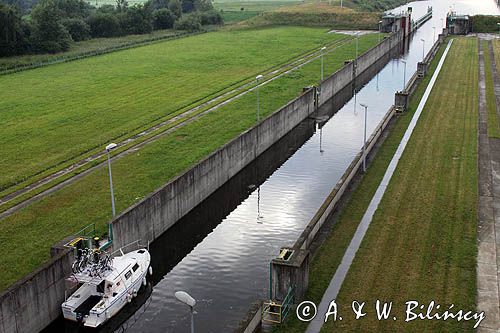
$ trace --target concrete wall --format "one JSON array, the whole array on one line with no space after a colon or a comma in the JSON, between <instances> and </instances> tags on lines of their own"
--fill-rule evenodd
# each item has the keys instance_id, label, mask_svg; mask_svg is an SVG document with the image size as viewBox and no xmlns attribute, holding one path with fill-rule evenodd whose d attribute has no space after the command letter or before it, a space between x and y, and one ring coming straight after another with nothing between
<instances>
[{"instance_id":1,"label":"concrete wall","mask_svg":"<svg viewBox=\"0 0 500 333\"><path fill-rule=\"evenodd\" d=\"M72 251L67 250L59 253L52 260L12 286L0 295L0 333L25 332L38 332L61 314L61 304L64 300L65 283L65 279L71 272L71 265L73 261L73 255Z\"/></svg>"},{"instance_id":2,"label":"concrete wall","mask_svg":"<svg viewBox=\"0 0 500 333\"><path fill-rule=\"evenodd\" d=\"M169 228L176 222L257 157L313 112L315 108L314 103L314 90L312 89L293 101L261 122L255 127L245 132L203 160L185 173L176 178L139 203L131 207L113 221L113 247L117 248L139 239L143 242L154 240Z\"/></svg>"},{"instance_id":3,"label":"concrete wall","mask_svg":"<svg viewBox=\"0 0 500 333\"><path fill-rule=\"evenodd\" d=\"M376 46L372 48L358 58L356 62L356 73L357 75L361 73L367 69L376 61L391 50L399 45L403 40L403 32L399 31L398 33L393 34L382 42Z\"/></svg>"}]
</instances>

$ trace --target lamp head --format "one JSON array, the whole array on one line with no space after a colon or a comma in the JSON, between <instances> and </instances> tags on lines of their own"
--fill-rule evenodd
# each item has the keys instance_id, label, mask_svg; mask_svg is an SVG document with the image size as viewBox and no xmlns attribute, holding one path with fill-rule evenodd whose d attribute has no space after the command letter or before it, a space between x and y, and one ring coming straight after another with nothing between
<instances>
[{"instance_id":1,"label":"lamp head","mask_svg":"<svg viewBox=\"0 0 500 333\"><path fill-rule=\"evenodd\" d=\"M186 292L182 291L177 291L176 293L175 291L175 296L179 301L188 305L193 308L196 304L196 300L192 297Z\"/></svg>"},{"instance_id":2,"label":"lamp head","mask_svg":"<svg viewBox=\"0 0 500 333\"><path fill-rule=\"evenodd\" d=\"M112 143L108 144L105 148L107 152L108 150L108 152L116 148L117 146L117 144L115 143Z\"/></svg>"}]
</instances>

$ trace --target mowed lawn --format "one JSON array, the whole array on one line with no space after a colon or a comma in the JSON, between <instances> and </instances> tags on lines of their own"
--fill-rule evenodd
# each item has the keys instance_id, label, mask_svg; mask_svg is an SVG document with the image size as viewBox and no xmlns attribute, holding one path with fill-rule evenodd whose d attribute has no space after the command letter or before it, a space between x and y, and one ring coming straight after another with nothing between
<instances>
[{"instance_id":1,"label":"mowed lawn","mask_svg":"<svg viewBox=\"0 0 500 333\"><path fill-rule=\"evenodd\" d=\"M456 39L430 97L390 183L340 292L337 302L348 307L353 300L366 301L367 317L355 321L351 311L344 312L343 321L329 322L321 332L341 331L346 332L454 332L471 331L474 323L454 320L443 321L417 320L405 324L405 302L412 299L426 305L433 300L441 306L440 313L453 303L455 312L459 309L475 310L476 284L477 176L478 55L476 38ZM393 303L393 313L390 320L378 321L375 316L374 303L377 299Z\"/></svg>"},{"instance_id":2,"label":"mowed lawn","mask_svg":"<svg viewBox=\"0 0 500 333\"><path fill-rule=\"evenodd\" d=\"M273 28L239 31L221 31L165 42L72 62L4 76L0 76L0 102L2 134L0 138L1 155L0 164L0 190L19 182L91 150L101 148L108 142L138 131L147 124L170 117L177 111L243 80L250 78L262 71L343 36L336 34L327 34L325 29L290 27Z\"/></svg>"},{"instance_id":3,"label":"mowed lawn","mask_svg":"<svg viewBox=\"0 0 500 333\"><path fill-rule=\"evenodd\" d=\"M28 206L0 221L0 251L3 255L0 259L0 291L5 288L34 269L49 258L49 250L52 245L65 237L74 233L90 223L95 223L100 233L106 231L106 223L111 219L111 214L107 168L102 168L80 179L58 191ZM150 193L256 123L256 95L254 91L239 98L135 152L113 162L113 179L118 213ZM320 75L320 60L318 59L260 88L261 113L264 118L300 94L303 87L318 82ZM354 58L356 42L352 41L325 55L325 74L332 73L342 67L345 60ZM375 34L360 37L359 46L361 54L377 43L379 37Z\"/></svg>"}]
</instances>

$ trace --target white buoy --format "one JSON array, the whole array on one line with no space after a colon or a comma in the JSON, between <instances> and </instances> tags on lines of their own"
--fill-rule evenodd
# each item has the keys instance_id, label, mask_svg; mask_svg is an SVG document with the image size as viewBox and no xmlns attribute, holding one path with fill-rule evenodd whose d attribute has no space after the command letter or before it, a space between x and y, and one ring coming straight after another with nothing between
<instances>
[{"instance_id":1,"label":"white buoy","mask_svg":"<svg viewBox=\"0 0 500 333\"><path fill-rule=\"evenodd\" d=\"M153 271L151 266L149 266L149 273L152 277L153 274Z\"/></svg>"},{"instance_id":2,"label":"white buoy","mask_svg":"<svg viewBox=\"0 0 500 333\"><path fill-rule=\"evenodd\" d=\"M143 286L146 286L147 284L146 276L145 278L144 276L142 282Z\"/></svg>"}]
</instances>

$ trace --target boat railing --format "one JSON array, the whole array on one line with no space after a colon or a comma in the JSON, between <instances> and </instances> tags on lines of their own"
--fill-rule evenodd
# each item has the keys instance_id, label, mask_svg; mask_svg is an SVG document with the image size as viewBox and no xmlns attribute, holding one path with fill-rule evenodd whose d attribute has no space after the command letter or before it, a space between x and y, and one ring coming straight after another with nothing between
<instances>
[{"instance_id":1,"label":"boat railing","mask_svg":"<svg viewBox=\"0 0 500 333\"><path fill-rule=\"evenodd\" d=\"M149 241L146 246L142 244L141 245L141 240L139 239L121 247L110 254L111 257L118 255L116 254L123 255L128 252L140 249L141 248L147 248L149 252Z\"/></svg>"}]
</instances>

